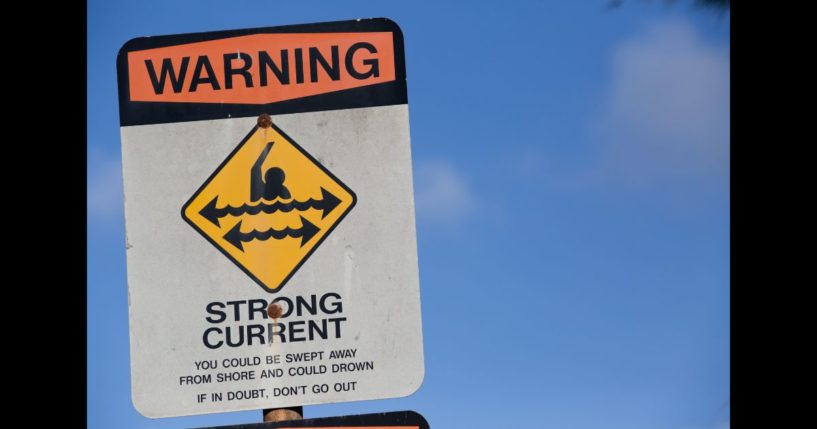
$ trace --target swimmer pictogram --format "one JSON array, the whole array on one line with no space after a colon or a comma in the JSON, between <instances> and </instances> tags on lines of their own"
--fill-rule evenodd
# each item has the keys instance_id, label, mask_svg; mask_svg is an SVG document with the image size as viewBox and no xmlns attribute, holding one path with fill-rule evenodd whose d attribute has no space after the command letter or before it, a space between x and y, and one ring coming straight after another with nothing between
<instances>
[{"instance_id":1,"label":"swimmer pictogram","mask_svg":"<svg viewBox=\"0 0 817 429\"><path fill-rule=\"evenodd\" d=\"M277 291L288 281L355 205L357 196L332 173L274 124L267 128L255 127L184 206L181 217L268 292Z\"/></svg>"}]
</instances>

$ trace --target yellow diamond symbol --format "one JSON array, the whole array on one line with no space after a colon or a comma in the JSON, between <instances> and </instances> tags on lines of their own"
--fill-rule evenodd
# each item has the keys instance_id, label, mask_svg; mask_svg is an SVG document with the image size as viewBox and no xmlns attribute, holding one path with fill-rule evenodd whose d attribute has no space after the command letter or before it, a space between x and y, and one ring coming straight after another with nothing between
<instances>
[{"instance_id":1,"label":"yellow diamond symbol","mask_svg":"<svg viewBox=\"0 0 817 429\"><path fill-rule=\"evenodd\" d=\"M279 291L356 204L355 193L274 124L267 128L255 127L248 135L222 163L182 208L182 218L268 292Z\"/></svg>"}]
</instances>

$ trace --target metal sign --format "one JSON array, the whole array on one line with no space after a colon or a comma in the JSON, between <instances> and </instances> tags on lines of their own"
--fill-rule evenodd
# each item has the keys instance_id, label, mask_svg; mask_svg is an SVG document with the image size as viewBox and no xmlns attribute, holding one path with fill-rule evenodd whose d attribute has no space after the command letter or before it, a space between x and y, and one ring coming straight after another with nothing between
<instances>
[{"instance_id":1,"label":"metal sign","mask_svg":"<svg viewBox=\"0 0 817 429\"><path fill-rule=\"evenodd\" d=\"M129 293L132 396L135 408L146 417L162 417L408 396L421 386L424 371L406 84L402 35L397 25L385 18L316 24L131 39L119 52L118 65Z\"/></svg>"},{"instance_id":2,"label":"metal sign","mask_svg":"<svg viewBox=\"0 0 817 429\"><path fill-rule=\"evenodd\" d=\"M329 429L336 428L363 429L430 429L429 424L422 415L412 411L393 412L335 417L261 423L214 427L199 429L262 429L285 428L300 428L304 429L323 428Z\"/></svg>"}]
</instances>

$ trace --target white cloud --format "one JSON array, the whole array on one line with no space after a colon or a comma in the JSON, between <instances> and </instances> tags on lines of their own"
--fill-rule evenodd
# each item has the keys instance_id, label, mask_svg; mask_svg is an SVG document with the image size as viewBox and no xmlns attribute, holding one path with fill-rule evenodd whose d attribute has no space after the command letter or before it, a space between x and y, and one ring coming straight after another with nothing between
<instances>
[{"instance_id":1,"label":"white cloud","mask_svg":"<svg viewBox=\"0 0 817 429\"><path fill-rule=\"evenodd\" d=\"M705 41L689 24L682 22L666 22L649 28L641 34L620 44L614 51L612 65L612 86L597 130L601 161L600 173L606 181L610 179L637 186L677 184L727 184L729 164L729 47Z\"/></svg>"},{"instance_id":2,"label":"white cloud","mask_svg":"<svg viewBox=\"0 0 817 429\"><path fill-rule=\"evenodd\" d=\"M451 222L459 220L473 208L475 200L465 178L450 163L440 160L416 162L414 170L415 190L415 199L416 209L419 218L439 222Z\"/></svg>"},{"instance_id":3,"label":"white cloud","mask_svg":"<svg viewBox=\"0 0 817 429\"><path fill-rule=\"evenodd\" d=\"M118 158L104 154L98 150L92 149L88 156L87 199L87 214L89 219L105 221L123 217L122 175L120 162Z\"/></svg>"}]
</instances>

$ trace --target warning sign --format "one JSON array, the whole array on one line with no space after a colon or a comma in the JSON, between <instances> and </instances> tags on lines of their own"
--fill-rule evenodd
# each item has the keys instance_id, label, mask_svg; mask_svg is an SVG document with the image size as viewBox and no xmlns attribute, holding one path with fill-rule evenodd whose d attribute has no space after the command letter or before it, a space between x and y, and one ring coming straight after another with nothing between
<instances>
[{"instance_id":1,"label":"warning sign","mask_svg":"<svg viewBox=\"0 0 817 429\"><path fill-rule=\"evenodd\" d=\"M390 398L409 395L419 389L425 375L407 90L402 31L388 19L364 19L351 21L137 38L124 43L117 58L124 198L132 402L139 413L152 418Z\"/></svg>"},{"instance_id":2,"label":"warning sign","mask_svg":"<svg viewBox=\"0 0 817 429\"><path fill-rule=\"evenodd\" d=\"M344 416L285 421L281 422L267 422L262 424L248 425L222 426L218 429L248 429L252 427L269 429L273 428L290 429L300 428L305 429L339 429L343 428L356 429L430 429L429 424L424 417L414 411L401 411L382 413ZM214 429L211 427L199 429Z\"/></svg>"},{"instance_id":3,"label":"warning sign","mask_svg":"<svg viewBox=\"0 0 817 429\"><path fill-rule=\"evenodd\" d=\"M254 128L187 203L182 210L183 218L267 291L274 292L281 288L317 247L354 206L356 198L351 190L275 125L263 123Z\"/></svg>"}]
</instances>

